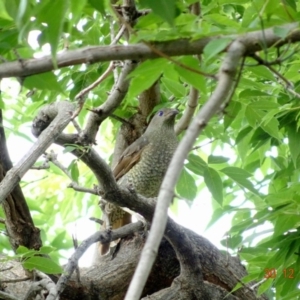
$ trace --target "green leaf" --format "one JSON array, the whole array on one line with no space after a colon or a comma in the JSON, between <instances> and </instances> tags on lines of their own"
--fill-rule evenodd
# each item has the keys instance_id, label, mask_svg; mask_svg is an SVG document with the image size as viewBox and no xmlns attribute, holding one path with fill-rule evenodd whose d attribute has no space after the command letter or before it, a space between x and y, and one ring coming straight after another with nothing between
<instances>
[{"instance_id":1,"label":"green leaf","mask_svg":"<svg viewBox=\"0 0 300 300\"><path fill-rule=\"evenodd\" d=\"M260 123L264 115L260 110L256 109L255 109L250 105L246 106L245 115L250 125L254 128L256 128Z\"/></svg>"},{"instance_id":2,"label":"green leaf","mask_svg":"<svg viewBox=\"0 0 300 300\"><path fill-rule=\"evenodd\" d=\"M298 215L291 215L290 213L288 214L282 214L277 218L275 223L274 232L273 236L279 236L292 228L297 228L299 225L299 220Z\"/></svg>"},{"instance_id":3,"label":"green leaf","mask_svg":"<svg viewBox=\"0 0 300 300\"><path fill-rule=\"evenodd\" d=\"M208 158L208 164L220 164L225 163L229 161L229 158L222 156L218 156L210 155Z\"/></svg>"},{"instance_id":4,"label":"green leaf","mask_svg":"<svg viewBox=\"0 0 300 300\"><path fill-rule=\"evenodd\" d=\"M271 279L267 279L266 281L259 285L258 292L258 296L262 294L266 291L271 288L273 284L273 280L270 278Z\"/></svg>"},{"instance_id":5,"label":"green leaf","mask_svg":"<svg viewBox=\"0 0 300 300\"><path fill-rule=\"evenodd\" d=\"M260 195L258 191L254 188L253 184L247 179L248 177L252 176L252 174L240 168L234 167L228 167L220 170L222 172L232 179L233 180L238 184L243 187L247 189L255 194L259 196Z\"/></svg>"},{"instance_id":6,"label":"green leaf","mask_svg":"<svg viewBox=\"0 0 300 300\"><path fill-rule=\"evenodd\" d=\"M205 56L206 60L208 60L223 51L229 45L232 40L231 38L218 38L220 39L211 40L204 48L203 52Z\"/></svg>"},{"instance_id":7,"label":"green leaf","mask_svg":"<svg viewBox=\"0 0 300 300\"><path fill-rule=\"evenodd\" d=\"M9 14L8 13L5 6L8 5L8 1L0 1L0 18L3 19L11 21L13 20Z\"/></svg>"},{"instance_id":8,"label":"green leaf","mask_svg":"<svg viewBox=\"0 0 300 300\"><path fill-rule=\"evenodd\" d=\"M190 84L194 87L202 92L205 91L205 81L203 76L195 73L191 71L176 66L176 68L175 68L180 75L183 79L185 81L189 84Z\"/></svg>"},{"instance_id":9,"label":"green leaf","mask_svg":"<svg viewBox=\"0 0 300 300\"><path fill-rule=\"evenodd\" d=\"M228 177L233 178L248 178L252 176L252 174L248 172L243 169L236 167L227 167L220 170L221 171L227 175Z\"/></svg>"},{"instance_id":10,"label":"green leaf","mask_svg":"<svg viewBox=\"0 0 300 300\"><path fill-rule=\"evenodd\" d=\"M300 152L300 131L296 130L295 126L290 126L287 128L288 134L288 143L292 159L295 167L297 166L297 160L299 156Z\"/></svg>"},{"instance_id":11,"label":"green leaf","mask_svg":"<svg viewBox=\"0 0 300 300\"><path fill-rule=\"evenodd\" d=\"M68 170L70 171L73 182L74 180L77 184L78 183L79 175L79 171L78 164L77 160L73 160L71 164L69 165Z\"/></svg>"},{"instance_id":12,"label":"green leaf","mask_svg":"<svg viewBox=\"0 0 300 300\"><path fill-rule=\"evenodd\" d=\"M253 102L249 105L254 109L258 109L265 110L275 109L280 107L280 104L273 102L264 100L260 100L258 101ZM270 97L270 95L267 96Z\"/></svg>"},{"instance_id":13,"label":"green leaf","mask_svg":"<svg viewBox=\"0 0 300 300\"><path fill-rule=\"evenodd\" d=\"M239 247L241 244L243 239L242 238L240 235L233 235L235 236L226 237L225 239L221 240L221 244L225 247L227 247L231 249L235 249Z\"/></svg>"},{"instance_id":14,"label":"green leaf","mask_svg":"<svg viewBox=\"0 0 300 300\"><path fill-rule=\"evenodd\" d=\"M176 186L176 190L180 196L184 198L189 200L193 200L196 196L197 192L197 188L196 186L195 179L187 172L185 168L184 168L181 173L180 177Z\"/></svg>"},{"instance_id":15,"label":"green leaf","mask_svg":"<svg viewBox=\"0 0 300 300\"><path fill-rule=\"evenodd\" d=\"M54 174L59 176L66 177L66 175L61 169L51 162L50 165L50 171L54 173Z\"/></svg>"},{"instance_id":16,"label":"green leaf","mask_svg":"<svg viewBox=\"0 0 300 300\"><path fill-rule=\"evenodd\" d=\"M16 251L17 254L24 254L29 252L29 249L27 247L23 246L19 246Z\"/></svg>"},{"instance_id":17,"label":"green leaf","mask_svg":"<svg viewBox=\"0 0 300 300\"><path fill-rule=\"evenodd\" d=\"M224 124L226 130L230 125L237 117L238 115L241 111L242 106L240 102L231 100L227 108L226 109L226 113L224 117Z\"/></svg>"},{"instance_id":18,"label":"green leaf","mask_svg":"<svg viewBox=\"0 0 300 300\"><path fill-rule=\"evenodd\" d=\"M238 23L227 16L221 14L214 13L216 14L212 14L206 15L203 17L203 19L211 24L215 24L215 23L222 26L225 26L233 31L234 31L235 28L239 28L239 24Z\"/></svg>"},{"instance_id":19,"label":"green leaf","mask_svg":"<svg viewBox=\"0 0 300 300\"><path fill-rule=\"evenodd\" d=\"M253 129L249 126L247 126L247 127L241 130L238 134L236 140L236 144L240 143L252 130Z\"/></svg>"},{"instance_id":20,"label":"green leaf","mask_svg":"<svg viewBox=\"0 0 300 300\"><path fill-rule=\"evenodd\" d=\"M296 2L296 0L285 0L283 4L283 5L287 5L291 7L292 9L296 11L297 7Z\"/></svg>"},{"instance_id":21,"label":"green leaf","mask_svg":"<svg viewBox=\"0 0 300 300\"><path fill-rule=\"evenodd\" d=\"M180 83L178 81L167 79L169 78L162 78L162 82L166 87L175 97L180 98L186 95L186 90L184 86Z\"/></svg>"},{"instance_id":22,"label":"green leaf","mask_svg":"<svg viewBox=\"0 0 300 300\"><path fill-rule=\"evenodd\" d=\"M101 0L103 1L93 0L88 0L89 4L92 6L102 14L105 15L105 10L107 2L106 4L107 1Z\"/></svg>"},{"instance_id":23,"label":"green leaf","mask_svg":"<svg viewBox=\"0 0 300 300\"><path fill-rule=\"evenodd\" d=\"M64 240L65 240L66 231L63 231L56 235L56 236L51 243L51 244L54 248L61 249L61 245L62 245Z\"/></svg>"},{"instance_id":24,"label":"green leaf","mask_svg":"<svg viewBox=\"0 0 300 300\"><path fill-rule=\"evenodd\" d=\"M262 111L263 110L257 109L251 104L249 104L246 109L245 114L250 125L254 128L258 127L259 126L267 133L277 139L280 140L280 136L278 126L279 128L279 124L277 120L273 117L271 117L267 120L264 119L265 115L266 114Z\"/></svg>"},{"instance_id":25,"label":"green leaf","mask_svg":"<svg viewBox=\"0 0 300 300\"><path fill-rule=\"evenodd\" d=\"M149 12L151 13L145 15L138 18L137 23L135 26L135 28L139 29L143 29L144 28L149 27L152 25L156 26L158 23L162 23L162 21L160 17L156 15L152 12Z\"/></svg>"},{"instance_id":26,"label":"green leaf","mask_svg":"<svg viewBox=\"0 0 300 300\"><path fill-rule=\"evenodd\" d=\"M16 0L12 0L10 1L4 1L5 6L4 11L6 11L9 15L11 17L14 19L16 19L17 14L18 10L18 4ZM0 1L0 3L2 2L3 4L3 1Z\"/></svg>"},{"instance_id":27,"label":"green leaf","mask_svg":"<svg viewBox=\"0 0 300 300\"><path fill-rule=\"evenodd\" d=\"M29 89L33 89L35 88L41 90L56 91L61 93L65 93L61 86L58 82L57 78L52 72L48 72L42 74L34 75L26 77L23 83L25 87Z\"/></svg>"},{"instance_id":28,"label":"green leaf","mask_svg":"<svg viewBox=\"0 0 300 300\"><path fill-rule=\"evenodd\" d=\"M172 26L174 25L174 21L176 14L176 1L174 0L140 0L140 3L144 6L146 6L152 9L153 13L157 14L159 16L164 20L170 24Z\"/></svg>"},{"instance_id":29,"label":"green leaf","mask_svg":"<svg viewBox=\"0 0 300 300\"><path fill-rule=\"evenodd\" d=\"M63 151L63 153L69 153L79 148L78 147L77 145L72 146L70 145L68 146L66 146Z\"/></svg>"},{"instance_id":30,"label":"green leaf","mask_svg":"<svg viewBox=\"0 0 300 300\"><path fill-rule=\"evenodd\" d=\"M251 70L253 73L261 78L265 78L272 81L276 81L276 80L273 73L268 69L264 66L258 66L256 67L251 69Z\"/></svg>"},{"instance_id":31,"label":"green leaf","mask_svg":"<svg viewBox=\"0 0 300 300\"><path fill-rule=\"evenodd\" d=\"M203 175L204 170L207 168L207 163L199 156L192 154L191 153L188 157L188 159L189 163L184 166L188 168L188 169L194 173L199 175Z\"/></svg>"},{"instance_id":32,"label":"green leaf","mask_svg":"<svg viewBox=\"0 0 300 300\"><path fill-rule=\"evenodd\" d=\"M75 24L76 24L82 15L82 12L86 4L87 0L79 0L81 1L75 0L71 0L70 3L70 10L72 13L72 23ZM101 4L104 2L102 1L96 1Z\"/></svg>"},{"instance_id":33,"label":"green leaf","mask_svg":"<svg viewBox=\"0 0 300 300\"><path fill-rule=\"evenodd\" d=\"M290 31L290 29L282 27L279 27L275 26L274 28L273 26L273 31L275 35L279 36L280 38L284 39L289 35Z\"/></svg>"},{"instance_id":34,"label":"green leaf","mask_svg":"<svg viewBox=\"0 0 300 300\"><path fill-rule=\"evenodd\" d=\"M0 109L4 109L3 110L5 109L5 104L2 99L2 97L0 94Z\"/></svg>"},{"instance_id":35,"label":"green leaf","mask_svg":"<svg viewBox=\"0 0 300 300\"><path fill-rule=\"evenodd\" d=\"M24 262L23 263L24 268L25 268L31 271L31 270L36 269L41 271L47 274L61 274L62 272L62 268L57 264L48 258L36 256L35 256L28 259Z\"/></svg>"},{"instance_id":36,"label":"green leaf","mask_svg":"<svg viewBox=\"0 0 300 300\"><path fill-rule=\"evenodd\" d=\"M257 99L255 98L259 97L268 97L268 99L271 95L270 94L260 90L252 89L254 88L248 89L249 88L245 89L239 93L239 98L249 98L249 97Z\"/></svg>"},{"instance_id":37,"label":"green leaf","mask_svg":"<svg viewBox=\"0 0 300 300\"><path fill-rule=\"evenodd\" d=\"M148 60L140 64L134 71L130 73L128 77L132 78L128 92L128 98L132 98L138 95L150 87L157 81L161 74L164 68L168 63L168 61L164 59L157 59L153 60Z\"/></svg>"},{"instance_id":38,"label":"green leaf","mask_svg":"<svg viewBox=\"0 0 300 300\"><path fill-rule=\"evenodd\" d=\"M50 246L42 246L38 252L42 254L49 254L55 250L56 249Z\"/></svg>"},{"instance_id":39,"label":"green leaf","mask_svg":"<svg viewBox=\"0 0 300 300\"><path fill-rule=\"evenodd\" d=\"M220 176L218 172L215 170L211 168L206 168L204 171L204 179L207 187L211 193L214 199L222 206L223 202L223 184Z\"/></svg>"},{"instance_id":40,"label":"green leaf","mask_svg":"<svg viewBox=\"0 0 300 300\"><path fill-rule=\"evenodd\" d=\"M38 21L48 24L47 25L48 40L51 46L51 52L53 60L56 66L56 55L58 47L59 42L62 37L63 24L65 20L66 14L70 5L69 0L65 0L63 1L49 1L41 10L38 15Z\"/></svg>"}]
</instances>

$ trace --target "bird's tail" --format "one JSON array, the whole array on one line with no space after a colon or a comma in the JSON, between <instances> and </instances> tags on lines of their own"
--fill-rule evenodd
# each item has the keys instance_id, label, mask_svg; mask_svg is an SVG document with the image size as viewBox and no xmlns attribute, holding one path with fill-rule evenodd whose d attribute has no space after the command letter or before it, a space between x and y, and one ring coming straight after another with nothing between
<instances>
[{"instance_id":1,"label":"bird's tail","mask_svg":"<svg viewBox=\"0 0 300 300\"><path fill-rule=\"evenodd\" d=\"M101 227L101 230L112 229L112 230L117 229L121 227L130 223L131 223L131 214L130 214L119 207L108 202L105 202L103 209L102 207L104 218L104 223ZM113 242L104 244L99 244L99 251L100 255L104 255L109 252L110 247L114 246L120 241L118 240Z\"/></svg>"}]
</instances>

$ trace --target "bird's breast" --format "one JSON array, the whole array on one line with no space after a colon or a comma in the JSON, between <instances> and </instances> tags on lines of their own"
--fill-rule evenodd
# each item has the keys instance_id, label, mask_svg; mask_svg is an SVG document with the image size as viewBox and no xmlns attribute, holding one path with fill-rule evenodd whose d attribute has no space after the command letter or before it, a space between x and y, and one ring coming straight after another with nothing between
<instances>
[{"instance_id":1,"label":"bird's breast","mask_svg":"<svg viewBox=\"0 0 300 300\"><path fill-rule=\"evenodd\" d=\"M126 185L131 184L136 192L146 197L155 197L157 196L163 179L177 145L176 139L174 142L165 142L163 141L158 144L149 144L145 149L142 154L139 162L128 171L119 181L121 185Z\"/></svg>"}]
</instances>

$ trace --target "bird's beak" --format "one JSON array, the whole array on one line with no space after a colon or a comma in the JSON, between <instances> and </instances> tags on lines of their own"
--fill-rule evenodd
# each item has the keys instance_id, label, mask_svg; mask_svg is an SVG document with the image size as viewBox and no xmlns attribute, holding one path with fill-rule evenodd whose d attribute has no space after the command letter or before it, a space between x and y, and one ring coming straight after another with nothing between
<instances>
[{"instance_id":1,"label":"bird's beak","mask_svg":"<svg viewBox=\"0 0 300 300\"><path fill-rule=\"evenodd\" d=\"M171 109L168 113L167 115L168 117L171 116L175 116L180 112L176 109Z\"/></svg>"}]
</instances>

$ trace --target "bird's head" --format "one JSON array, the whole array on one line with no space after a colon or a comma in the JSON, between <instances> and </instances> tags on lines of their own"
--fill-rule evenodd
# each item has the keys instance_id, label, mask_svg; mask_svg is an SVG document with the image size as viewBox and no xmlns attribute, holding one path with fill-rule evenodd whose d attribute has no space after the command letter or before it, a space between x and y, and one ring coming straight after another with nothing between
<instances>
[{"instance_id":1,"label":"bird's head","mask_svg":"<svg viewBox=\"0 0 300 300\"><path fill-rule=\"evenodd\" d=\"M146 131L148 133L159 130L163 130L169 128L170 128L174 131L175 118L178 113L179 112L175 109L171 108L163 108L156 112L156 113L152 119Z\"/></svg>"}]
</instances>

